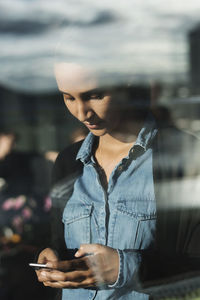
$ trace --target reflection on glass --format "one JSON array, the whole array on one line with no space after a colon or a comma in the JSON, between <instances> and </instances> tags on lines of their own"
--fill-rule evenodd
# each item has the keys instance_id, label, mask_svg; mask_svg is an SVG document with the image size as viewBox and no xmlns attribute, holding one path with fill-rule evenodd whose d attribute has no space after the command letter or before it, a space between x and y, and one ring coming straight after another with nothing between
<instances>
[{"instance_id":1,"label":"reflection on glass","mask_svg":"<svg viewBox=\"0 0 200 300\"><path fill-rule=\"evenodd\" d=\"M76 2L58 1L49 5L46 1L18 1L1 2L0 103L0 225L0 298L4 300L11 299L54 299L54 292L36 282L35 274L24 267L33 260L40 247L52 247L39 256L40 263L48 258L50 266L57 267L62 273L47 271L45 277L38 277L48 286L63 288L62 298L127 299L149 299L149 293L155 300L178 295L192 299L194 291L199 289L199 138L200 130L199 111L199 80L200 76L199 51L199 0L168 3L154 0L148 2L132 1L110 3Z\"/></svg>"}]
</instances>

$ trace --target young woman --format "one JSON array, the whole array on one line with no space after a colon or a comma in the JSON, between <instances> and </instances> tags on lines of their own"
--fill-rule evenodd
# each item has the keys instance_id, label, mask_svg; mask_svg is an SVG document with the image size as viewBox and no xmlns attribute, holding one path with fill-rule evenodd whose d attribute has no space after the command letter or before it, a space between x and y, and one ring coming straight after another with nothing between
<instances>
[{"instance_id":1,"label":"young woman","mask_svg":"<svg viewBox=\"0 0 200 300\"><path fill-rule=\"evenodd\" d=\"M63 95L65 104L71 114L86 126L90 132L83 142L79 142L61 152L57 159L54 170L54 185L52 191L53 207L58 213L54 219L54 246L43 250L39 255L38 263L47 263L48 270L44 269L37 271L38 279L46 286L62 289L62 299L114 299L132 300L149 299L147 294L137 292L139 272L145 253L153 253L155 246L156 206L154 184L153 152L156 148L155 143L158 134L155 121L148 110L149 102L149 94L147 90L128 87L103 88L99 86L98 80L91 71L77 64L59 63L56 67L56 77L59 90ZM181 143L182 135L173 129L168 129L167 133L170 139L160 139L165 142L162 151L165 158L174 157L179 166L174 173L170 173L170 180L180 175L180 169L183 165ZM64 228L64 233L58 225L62 218L58 216L61 209ZM172 233L167 236L161 235L162 239L166 239L169 247ZM164 215L165 225L165 235L167 231L166 220L170 220L172 225L173 220ZM176 139L176 148L172 146L170 151L168 141L173 145ZM176 213L175 222L181 222ZM59 235L65 236L65 246L62 242L63 238ZM164 160L160 159L161 165L165 165ZM163 173L160 168L159 176ZM176 247L175 242L170 243ZM71 253L76 254L72 258Z\"/></svg>"},{"instance_id":2,"label":"young woman","mask_svg":"<svg viewBox=\"0 0 200 300\"><path fill-rule=\"evenodd\" d=\"M47 248L40 253L38 262L47 264L51 271L44 270L37 271L38 279L46 286L64 289L62 299L148 299L148 295L134 292L134 281L141 259L140 250L148 248L152 245L154 239L155 219L155 202L152 171L152 143L156 133L155 123L147 113L147 100L145 110L141 101L145 99L136 99L139 101L131 102L130 88L119 87L113 88L99 88L97 78L88 70L76 64L59 63L56 67L56 77L59 90L63 95L65 104L69 111L91 131L82 144L74 145L63 151L59 156L55 165L54 180L53 204L55 207L60 200L65 206L62 219L64 223L66 245L63 253L68 253L67 249L76 249L74 258L70 260L65 259L61 261L59 257L61 246L56 253L55 249ZM74 168L72 160L79 165ZM71 179L73 187L68 186Z\"/></svg>"}]
</instances>

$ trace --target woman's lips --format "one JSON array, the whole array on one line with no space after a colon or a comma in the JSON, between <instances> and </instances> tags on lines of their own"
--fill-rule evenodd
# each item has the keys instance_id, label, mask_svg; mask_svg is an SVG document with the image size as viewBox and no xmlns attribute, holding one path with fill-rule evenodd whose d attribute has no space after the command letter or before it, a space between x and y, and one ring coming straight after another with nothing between
<instances>
[{"instance_id":1,"label":"woman's lips","mask_svg":"<svg viewBox=\"0 0 200 300\"><path fill-rule=\"evenodd\" d=\"M96 129L100 128L100 124L99 123L97 124L83 123L90 129Z\"/></svg>"}]
</instances>

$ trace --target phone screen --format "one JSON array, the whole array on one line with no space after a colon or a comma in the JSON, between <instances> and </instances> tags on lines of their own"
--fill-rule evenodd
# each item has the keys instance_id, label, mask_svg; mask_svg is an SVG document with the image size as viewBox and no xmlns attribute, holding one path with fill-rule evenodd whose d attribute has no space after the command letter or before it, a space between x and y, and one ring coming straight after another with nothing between
<instances>
[{"instance_id":1,"label":"phone screen","mask_svg":"<svg viewBox=\"0 0 200 300\"><path fill-rule=\"evenodd\" d=\"M30 266L36 270L38 270L42 268L47 268L48 269L50 268L46 267L46 264L31 263L30 264L29 262L29 266Z\"/></svg>"}]
</instances>

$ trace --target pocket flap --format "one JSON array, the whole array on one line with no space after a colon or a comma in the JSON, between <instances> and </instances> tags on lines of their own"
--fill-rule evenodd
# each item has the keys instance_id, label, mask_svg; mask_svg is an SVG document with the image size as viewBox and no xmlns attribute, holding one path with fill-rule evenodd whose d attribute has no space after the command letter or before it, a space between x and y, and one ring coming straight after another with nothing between
<instances>
[{"instance_id":1,"label":"pocket flap","mask_svg":"<svg viewBox=\"0 0 200 300\"><path fill-rule=\"evenodd\" d=\"M133 211L128 209L124 206L122 205L118 205L117 210L120 213L133 218L139 220L137 221L156 219L156 212L151 210L149 212L144 206L143 212L140 208L140 210L137 209Z\"/></svg>"},{"instance_id":2,"label":"pocket flap","mask_svg":"<svg viewBox=\"0 0 200 300\"><path fill-rule=\"evenodd\" d=\"M91 214L92 209L92 205L80 204L67 204L64 210L63 215L63 219L62 219L64 223L68 224L79 220L83 218L89 217Z\"/></svg>"}]
</instances>

